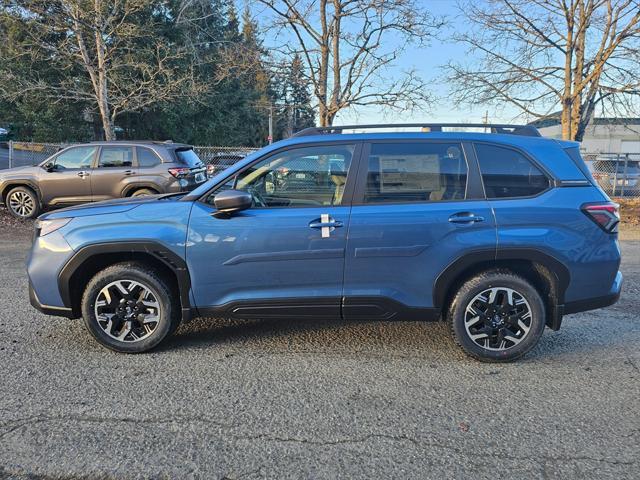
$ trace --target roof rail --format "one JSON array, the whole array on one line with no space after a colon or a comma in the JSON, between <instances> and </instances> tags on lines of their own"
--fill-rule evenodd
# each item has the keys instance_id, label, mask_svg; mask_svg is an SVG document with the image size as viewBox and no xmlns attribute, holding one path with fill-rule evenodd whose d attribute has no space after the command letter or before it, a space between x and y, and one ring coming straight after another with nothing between
<instances>
[{"instance_id":1,"label":"roof rail","mask_svg":"<svg viewBox=\"0 0 640 480\"><path fill-rule=\"evenodd\" d=\"M404 124L380 124L358 125L347 125L324 127L313 127L307 128L295 133L293 137L328 134L341 134L345 130L367 130L397 128L420 128L422 132L426 133L433 132L442 132L444 128L483 128L489 130L490 133L540 137L541 135L536 127L531 125L495 124L471 123L406 123Z\"/></svg>"}]
</instances>

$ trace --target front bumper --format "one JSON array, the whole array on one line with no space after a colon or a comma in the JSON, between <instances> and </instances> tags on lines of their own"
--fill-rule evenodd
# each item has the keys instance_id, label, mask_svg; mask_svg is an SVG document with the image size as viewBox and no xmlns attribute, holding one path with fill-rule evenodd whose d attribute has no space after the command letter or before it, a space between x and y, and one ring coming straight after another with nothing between
<instances>
[{"instance_id":1,"label":"front bumper","mask_svg":"<svg viewBox=\"0 0 640 480\"><path fill-rule=\"evenodd\" d=\"M71 308L51 306L42 304L38 298L36 292L29 281L29 297L31 305L38 310L43 313L49 315L64 317L69 318L74 318L74 316Z\"/></svg>"}]
</instances>

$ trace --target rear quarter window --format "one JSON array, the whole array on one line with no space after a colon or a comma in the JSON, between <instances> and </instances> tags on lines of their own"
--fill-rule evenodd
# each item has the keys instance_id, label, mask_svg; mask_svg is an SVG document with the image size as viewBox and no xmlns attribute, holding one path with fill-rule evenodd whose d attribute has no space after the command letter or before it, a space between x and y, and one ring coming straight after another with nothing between
<instances>
[{"instance_id":1,"label":"rear quarter window","mask_svg":"<svg viewBox=\"0 0 640 480\"><path fill-rule=\"evenodd\" d=\"M137 159L139 167L152 167L157 165L161 163L161 160L155 152L150 149L143 147L137 147Z\"/></svg>"},{"instance_id":2,"label":"rear quarter window","mask_svg":"<svg viewBox=\"0 0 640 480\"><path fill-rule=\"evenodd\" d=\"M532 162L517 150L496 145L486 144L475 144L474 146L478 159L487 198L513 198L534 196L549 188L549 180L543 172Z\"/></svg>"},{"instance_id":3,"label":"rear quarter window","mask_svg":"<svg viewBox=\"0 0 640 480\"><path fill-rule=\"evenodd\" d=\"M183 149L181 150L176 150L175 155L179 162L191 168L195 168L205 166L201 160L195 152L191 149Z\"/></svg>"}]
</instances>

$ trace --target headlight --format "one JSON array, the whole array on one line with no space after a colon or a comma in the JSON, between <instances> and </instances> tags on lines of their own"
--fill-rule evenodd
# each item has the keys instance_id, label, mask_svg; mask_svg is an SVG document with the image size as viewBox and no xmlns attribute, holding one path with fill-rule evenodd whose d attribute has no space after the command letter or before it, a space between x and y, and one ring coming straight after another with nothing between
<instances>
[{"instance_id":1,"label":"headlight","mask_svg":"<svg viewBox=\"0 0 640 480\"><path fill-rule=\"evenodd\" d=\"M36 231L36 235L41 237L49 234L56 231L64 226L70 222L73 218L59 218L61 219L43 220L37 220L35 224Z\"/></svg>"}]
</instances>

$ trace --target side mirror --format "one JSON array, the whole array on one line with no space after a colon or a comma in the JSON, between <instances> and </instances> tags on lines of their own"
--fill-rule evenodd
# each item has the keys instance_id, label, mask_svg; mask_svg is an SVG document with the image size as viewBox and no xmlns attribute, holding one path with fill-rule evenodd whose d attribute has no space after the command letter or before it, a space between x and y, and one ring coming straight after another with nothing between
<instances>
[{"instance_id":1,"label":"side mirror","mask_svg":"<svg viewBox=\"0 0 640 480\"><path fill-rule=\"evenodd\" d=\"M214 198L214 204L217 210L214 214L217 218L227 218L240 211L245 210L251 207L253 202L253 198L252 195L246 192L237 190L227 190L217 194Z\"/></svg>"},{"instance_id":2,"label":"side mirror","mask_svg":"<svg viewBox=\"0 0 640 480\"><path fill-rule=\"evenodd\" d=\"M48 162L42 166L43 169L48 172L51 172L56 169L54 163L50 162Z\"/></svg>"}]
</instances>

